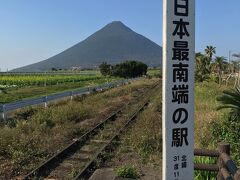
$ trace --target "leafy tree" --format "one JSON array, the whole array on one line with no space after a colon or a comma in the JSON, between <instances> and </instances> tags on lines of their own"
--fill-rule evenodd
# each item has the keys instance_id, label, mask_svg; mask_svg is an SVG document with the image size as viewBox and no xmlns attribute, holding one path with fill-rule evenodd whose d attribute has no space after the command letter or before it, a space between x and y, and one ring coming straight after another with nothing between
<instances>
[{"instance_id":1,"label":"leafy tree","mask_svg":"<svg viewBox=\"0 0 240 180\"><path fill-rule=\"evenodd\" d=\"M195 77L196 81L202 82L203 81L207 80L209 78L210 72L210 59L206 56L200 53L197 53L196 56L196 60Z\"/></svg>"},{"instance_id":2,"label":"leafy tree","mask_svg":"<svg viewBox=\"0 0 240 180\"><path fill-rule=\"evenodd\" d=\"M222 73L226 67L227 64L226 59L226 58L222 56L220 58L219 56L215 58L215 61L212 66L213 66L213 67L217 72L219 80L219 84L221 84L222 74Z\"/></svg>"},{"instance_id":3,"label":"leafy tree","mask_svg":"<svg viewBox=\"0 0 240 180\"><path fill-rule=\"evenodd\" d=\"M52 66L51 71L58 71L58 69L53 67Z\"/></svg>"},{"instance_id":4,"label":"leafy tree","mask_svg":"<svg viewBox=\"0 0 240 180\"><path fill-rule=\"evenodd\" d=\"M211 46L207 46L205 50L205 52L210 61L211 61L214 54L216 54L216 47Z\"/></svg>"},{"instance_id":5,"label":"leafy tree","mask_svg":"<svg viewBox=\"0 0 240 180\"><path fill-rule=\"evenodd\" d=\"M112 75L127 78L140 77L138 76L146 75L148 67L147 65L141 62L135 61L125 61L125 62L118 64L114 66L112 71Z\"/></svg>"},{"instance_id":6,"label":"leafy tree","mask_svg":"<svg viewBox=\"0 0 240 180\"><path fill-rule=\"evenodd\" d=\"M222 95L216 99L222 104L218 107L218 110L225 109L230 109L230 111L227 117L223 116L225 118L213 122L213 135L216 140L216 142L225 141L229 142L233 151L233 157L240 165L240 147L239 149L240 144L239 139L240 139L240 135L239 131L240 127L240 89L236 87L236 89L224 91Z\"/></svg>"},{"instance_id":7,"label":"leafy tree","mask_svg":"<svg viewBox=\"0 0 240 180\"><path fill-rule=\"evenodd\" d=\"M111 65L109 64L106 63L108 62L104 62L99 66L100 70L100 71L103 76L110 75L111 73Z\"/></svg>"}]
</instances>

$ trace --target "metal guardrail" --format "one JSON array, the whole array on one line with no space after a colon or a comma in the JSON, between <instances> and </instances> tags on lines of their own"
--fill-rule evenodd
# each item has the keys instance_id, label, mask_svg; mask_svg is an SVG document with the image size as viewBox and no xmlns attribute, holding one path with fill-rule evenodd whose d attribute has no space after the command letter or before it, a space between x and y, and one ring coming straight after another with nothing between
<instances>
[{"instance_id":1,"label":"metal guardrail","mask_svg":"<svg viewBox=\"0 0 240 180\"><path fill-rule=\"evenodd\" d=\"M40 97L36 98L18 101L16 102L8 103L0 105L0 112L2 115L2 119L5 119L6 117L6 112L7 112L19 109L30 106L42 104L45 104L45 107L47 107L47 103L50 101L58 100L64 98L69 97L73 98L73 96L78 95L88 94L93 92L95 91L104 90L118 86L123 85L134 80L140 79L138 78L134 78L132 79L126 79L114 82L108 83L103 84L98 86L92 87L86 87L79 89L74 90L61 93L58 93L50 95Z\"/></svg>"},{"instance_id":2,"label":"metal guardrail","mask_svg":"<svg viewBox=\"0 0 240 180\"><path fill-rule=\"evenodd\" d=\"M194 155L197 156L215 157L218 158L218 163L216 164L194 164L194 169L196 170L205 171L209 171L218 172L216 179L219 180L240 180L240 171L230 156L230 144L226 143L222 144L221 143L218 147L218 150L213 150L195 149L194 151Z\"/></svg>"}]
</instances>

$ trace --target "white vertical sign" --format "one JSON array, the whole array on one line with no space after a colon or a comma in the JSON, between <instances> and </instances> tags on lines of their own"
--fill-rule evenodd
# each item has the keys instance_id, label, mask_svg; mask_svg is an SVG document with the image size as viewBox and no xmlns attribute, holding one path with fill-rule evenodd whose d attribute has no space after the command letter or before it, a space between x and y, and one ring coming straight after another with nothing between
<instances>
[{"instance_id":1,"label":"white vertical sign","mask_svg":"<svg viewBox=\"0 0 240 180\"><path fill-rule=\"evenodd\" d=\"M194 180L194 162L193 164L194 156L194 79L195 45L195 0L163 0L163 180Z\"/></svg>"}]
</instances>

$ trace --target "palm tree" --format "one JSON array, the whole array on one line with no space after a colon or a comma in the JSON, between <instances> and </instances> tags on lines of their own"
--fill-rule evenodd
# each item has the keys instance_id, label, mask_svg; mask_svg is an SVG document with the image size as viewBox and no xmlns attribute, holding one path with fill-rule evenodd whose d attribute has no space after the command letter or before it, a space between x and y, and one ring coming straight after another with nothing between
<instances>
[{"instance_id":1,"label":"palm tree","mask_svg":"<svg viewBox=\"0 0 240 180\"><path fill-rule=\"evenodd\" d=\"M217 98L217 99L221 104L218 108L218 110L223 109L231 109L230 114L230 118L233 120L239 119L240 115L240 88L236 88L233 90L224 91L223 93L224 94Z\"/></svg>"},{"instance_id":2,"label":"palm tree","mask_svg":"<svg viewBox=\"0 0 240 180\"><path fill-rule=\"evenodd\" d=\"M215 61L212 65L215 70L217 71L219 79L219 84L221 85L222 72L226 67L227 61L226 63L226 58L222 56L221 57L217 56L215 59Z\"/></svg>"},{"instance_id":3,"label":"palm tree","mask_svg":"<svg viewBox=\"0 0 240 180\"><path fill-rule=\"evenodd\" d=\"M205 52L207 56L210 60L211 61L214 54L216 54L216 47L211 46L207 46L205 50Z\"/></svg>"}]
</instances>

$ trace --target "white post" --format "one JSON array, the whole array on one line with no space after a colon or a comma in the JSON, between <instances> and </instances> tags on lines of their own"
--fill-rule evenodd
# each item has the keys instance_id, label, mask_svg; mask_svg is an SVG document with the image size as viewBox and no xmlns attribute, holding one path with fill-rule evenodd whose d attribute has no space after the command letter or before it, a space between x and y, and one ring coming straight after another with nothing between
<instances>
[{"instance_id":1,"label":"white post","mask_svg":"<svg viewBox=\"0 0 240 180\"><path fill-rule=\"evenodd\" d=\"M163 0L163 112L163 159L163 180L194 180L194 97L194 73L195 51L195 0Z\"/></svg>"},{"instance_id":2,"label":"white post","mask_svg":"<svg viewBox=\"0 0 240 180\"><path fill-rule=\"evenodd\" d=\"M73 99L73 91L71 91L71 102Z\"/></svg>"},{"instance_id":3,"label":"white post","mask_svg":"<svg viewBox=\"0 0 240 180\"><path fill-rule=\"evenodd\" d=\"M5 105L3 105L2 108L2 113L1 111L2 116L2 120L5 120L6 119L5 110Z\"/></svg>"},{"instance_id":4,"label":"white post","mask_svg":"<svg viewBox=\"0 0 240 180\"><path fill-rule=\"evenodd\" d=\"M88 91L87 94L91 94L89 85L88 87Z\"/></svg>"},{"instance_id":5,"label":"white post","mask_svg":"<svg viewBox=\"0 0 240 180\"><path fill-rule=\"evenodd\" d=\"M45 96L44 99L44 107L47 108L48 107L47 100L47 96Z\"/></svg>"}]
</instances>

